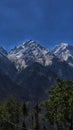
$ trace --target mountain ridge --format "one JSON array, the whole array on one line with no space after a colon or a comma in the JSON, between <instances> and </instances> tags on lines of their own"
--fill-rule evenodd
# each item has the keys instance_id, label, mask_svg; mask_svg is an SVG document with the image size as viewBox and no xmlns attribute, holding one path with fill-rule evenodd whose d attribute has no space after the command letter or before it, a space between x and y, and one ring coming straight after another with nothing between
<instances>
[{"instance_id":1,"label":"mountain ridge","mask_svg":"<svg viewBox=\"0 0 73 130\"><path fill-rule=\"evenodd\" d=\"M52 59L55 57L59 58L61 60L66 61L69 65L73 65L73 46L66 43L62 43L58 45L51 51L48 49L39 44L34 41L30 40L31 41L28 41L17 46L9 52L8 57L11 61L15 63L17 69L21 69L21 70L25 68L32 63L35 62L41 63L41 64L46 66L52 64ZM70 61L69 59L71 59L71 63Z\"/></svg>"},{"instance_id":2,"label":"mountain ridge","mask_svg":"<svg viewBox=\"0 0 73 130\"><path fill-rule=\"evenodd\" d=\"M47 66L51 64L52 64L53 57L54 58L59 58L60 61L64 61L68 63L71 66L73 66L73 46L67 43L63 43L56 45L54 49L50 51L50 50L44 47L36 42L32 40L30 40L26 42L14 47L10 52L8 52L4 49L2 48L4 47L0 47L0 54L2 58L2 55L7 58L10 62L12 62L18 71L20 71L24 69L28 66L35 62L37 62L45 66Z\"/></svg>"},{"instance_id":3,"label":"mountain ridge","mask_svg":"<svg viewBox=\"0 0 73 130\"><path fill-rule=\"evenodd\" d=\"M10 51L9 53L5 54L5 52L1 47L0 54L0 90L4 93L10 90L11 95L12 94L10 88L14 89L13 90L13 96L15 92L17 96L21 98L29 99L30 100L30 96L35 97L38 98L37 96L39 92L39 100L41 100L45 97L47 96L46 93L46 92L49 88L52 85L56 84L57 77L58 78L68 80L73 80L73 66L68 63L72 62L73 63L72 59L68 60L68 61L61 58L60 59L60 55L64 54L64 53L68 55L69 54L73 55L73 50L72 46L69 45L64 43L58 45L53 51L49 51L49 50L45 48L33 41L28 41L28 42L21 44ZM5 82L9 84L8 87L5 87L5 85L3 82L3 75L5 78L4 77ZM10 86L10 83L12 83L14 87ZM16 85L20 87L16 87L16 90L15 87ZM9 80L6 82L5 77L6 79ZM66 52L66 50L70 50ZM21 91L20 93L20 89L21 87ZM2 89L3 87L4 89L4 90ZM29 96L27 95L31 95Z\"/></svg>"},{"instance_id":4,"label":"mountain ridge","mask_svg":"<svg viewBox=\"0 0 73 130\"><path fill-rule=\"evenodd\" d=\"M29 65L34 62L38 62L42 64L45 64L45 59L47 61L46 57L47 58L48 58L47 55L47 54L51 52L47 49L43 47L39 44L38 44L34 41L28 41L28 42L21 44L20 45L16 47L12 50L9 52L8 57L11 61L15 63L17 69L20 69L25 68Z\"/></svg>"},{"instance_id":5,"label":"mountain ridge","mask_svg":"<svg viewBox=\"0 0 73 130\"><path fill-rule=\"evenodd\" d=\"M73 45L71 45L67 43L63 43L56 45L54 49L50 51L50 50L37 43L36 41L30 40L28 41L23 43L17 46L16 46L8 52L6 50L1 47L0 48L0 54L6 56L15 66L18 71L20 71L27 67L29 65L35 62L41 63L41 64L46 66L52 64L52 62L53 58L57 57L58 58L60 59L58 60L65 61L70 65L73 66Z\"/></svg>"}]
</instances>

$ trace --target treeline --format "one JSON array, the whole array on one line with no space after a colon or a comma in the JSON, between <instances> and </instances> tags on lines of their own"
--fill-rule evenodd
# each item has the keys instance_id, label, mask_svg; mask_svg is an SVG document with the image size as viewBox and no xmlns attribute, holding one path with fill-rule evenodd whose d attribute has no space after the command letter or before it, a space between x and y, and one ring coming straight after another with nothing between
<instances>
[{"instance_id":1,"label":"treeline","mask_svg":"<svg viewBox=\"0 0 73 130\"><path fill-rule=\"evenodd\" d=\"M58 80L58 82L56 86L50 88L49 93L49 98L45 101L41 103L36 103L32 104L32 100L29 104L29 102L20 103L16 98L12 97L11 97L5 101L0 103L0 130L73 130L73 81L70 81Z\"/></svg>"}]
</instances>

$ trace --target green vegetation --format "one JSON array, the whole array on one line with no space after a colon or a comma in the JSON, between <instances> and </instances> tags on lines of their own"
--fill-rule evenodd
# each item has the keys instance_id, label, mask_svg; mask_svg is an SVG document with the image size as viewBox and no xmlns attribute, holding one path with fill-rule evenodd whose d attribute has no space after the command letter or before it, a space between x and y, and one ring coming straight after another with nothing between
<instances>
[{"instance_id":1,"label":"green vegetation","mask_svg":"<svg viewBox=\"0 0 73 130\"><path fill-rule=\"evenodd\" d=\"M49 99L45 102L43 106L45 107L46 111L46 117L51 124L52 125L53 125L54 130L73 130L73 81L68 81L58 80L58 84L50 89L49 92Z\"/></svg>"},{"instance_id":2,"label":"green vegetation","mask_svg":"<svg viewBox=\"0 0 73 130\"><path fill-rule=\"evenodd\" d=\"M5 101L0 103L0 130L48 130L51 125L53 129L54 130L73 130L73 81L70 81L58 80L58 82L56 86L50 88L49 93L49 98L45 101L41 105L37 103L33 104L33 106L31 105L33 107L30 107L28 102L26 102L22 104L18 102L16 98L12 97L11 97ZM47 125L50 123L50 126Z\"/></svg>"},{"instance_id":3,"label":"green vegetation","mask_svg":"<svg viewBox=\"0 0 73 130\"><path fill-rule=\"evenodd\" d=\"M12 97L10 98L3 103L0 104L0 130L17 130L17 127L19 122L20 110L20 106L16 99Z\"/></svg>"}]
</instances>

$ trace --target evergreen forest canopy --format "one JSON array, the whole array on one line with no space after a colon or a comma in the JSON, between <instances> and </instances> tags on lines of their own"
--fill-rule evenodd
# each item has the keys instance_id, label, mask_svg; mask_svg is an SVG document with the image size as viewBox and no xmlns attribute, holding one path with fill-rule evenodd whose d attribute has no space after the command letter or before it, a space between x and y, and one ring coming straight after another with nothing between
<instances>
[{"instance_id":1,"label":"evergreen forest canopy","mask_svg":"<svg viewBox=\"0 0 73 130\"><path fill-rule=\"evenodd\" d=\"M61 80L58 79L57 84L57 85L50 88L49 91L49 96L47 100L42 102L43 103L37 103L33 105L30 104L32 104L32 100L29 104L29 102L20 103L15 97L11 97L5 101L0 103L0 130L73 130L73 81Z\"/></svg>"}]
</instances>

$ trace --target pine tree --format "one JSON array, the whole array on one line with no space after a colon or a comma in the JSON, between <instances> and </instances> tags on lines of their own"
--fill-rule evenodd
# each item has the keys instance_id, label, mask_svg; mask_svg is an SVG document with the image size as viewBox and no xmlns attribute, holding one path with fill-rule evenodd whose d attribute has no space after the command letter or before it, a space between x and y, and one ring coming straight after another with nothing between
<instances>
[{"instance_id":1,"label":"pine tree","mask_svg":"<svg viewBox=\"0 0 73 130\"><path fill-rule=\"evenodd\" d=\"M2 103L1 105L0 103L0 130L17 130L18 128L16 127L18 127L20 112L20 106L18 102L15 98L12 97Z\"/></svg>"},{"instance_id":2,"label":"pine tree","mask_svg":"<svg viewBox=\"0 0 73 130\"><path fill-rule=\"evenodd\" d=\"M10 114L10 120L9 121L12 122L10 123L9 126L10 127L9 130L17 130L18 129L19 119L20 118L20 105L19 105L19 102L16 100L16 98L13 97L11 97L5 102L5 107L7 112ZM13 125L14 123L15 125ZM11 123L13 123L11 124Z\"/></svg>"},{"instance_id":3,"label":"pine tree","mask_svg":"<svg viewBox=\"0 0 73 130\"><path fill-rule=\"evenodd\" d=\"M45 102L43 106L44 106L47 112L46 115L46 117L49 121L54 127L54 129L63 130L67 129L69 130L73 130L73 81L70 81L58 80L58 84L50 89L49 92L49 99Z\"/></svg>"}]
</instances>

